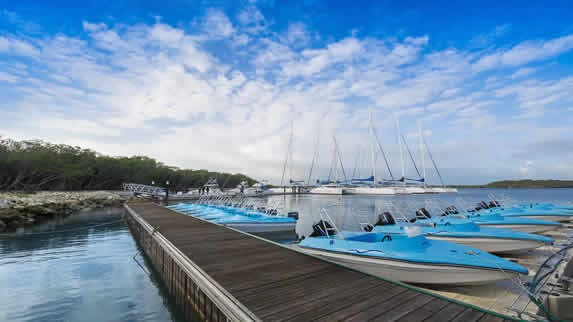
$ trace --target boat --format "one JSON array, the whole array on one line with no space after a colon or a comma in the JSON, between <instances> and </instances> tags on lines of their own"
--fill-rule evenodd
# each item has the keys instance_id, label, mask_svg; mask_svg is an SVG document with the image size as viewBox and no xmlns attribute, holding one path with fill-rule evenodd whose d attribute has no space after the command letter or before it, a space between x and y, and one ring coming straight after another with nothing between
<instances>
[{"instance_id":1,"label":"boat","mask_svg":"<svg viewBox=\"0 0 573 322\"><path fill-rule=\"evenodd\" d=\"M344 189L344 193L347 194L355 194L376 195L393 195L397 192L396 191L393 187L383 186L351 186Z\"/></svg>"},{"instance_id":2,"label":"boat","mask_svg":"<svg viewBox=\"0 0 573 322\"><path fill-rule=\"evenodd\" d=\"M342 195L346 193L348 188L335 184L324 184L326 185L321 185L311 188L310 187L309 193L314 194L336 195Z\"/></svg>"},{"instance_id":3,"label":"boat","mask_svg":"<svg viewBox=\"0 0 573 322\"><path fill-rule=\"evenodd\" d=\"M361 233L343 232L337 233L328 222L321 221L314 225L314 231L312 235L304 239L295 247L304 252L319 257L371 274L385 278L410 283L434 286L449 285L480 285L513 278L528 272L523 266L471 247L439 240L431 240L421 235L413 236L402 233L397 234L374 232Z\"/></svg>"},{"instance_id":4,"label":"boat","mask_svg":"<svg viewBox=\"0 0 573 322\"><path fill-rule=\"evenodd\" d=\"M561 228L562 224L552 221L518 217L503 216L498 213L483 213L461 212L454 206L450 206L445 208L444 215L451 217L457 217L464 218L478 225L493 228L501 228L530 233L542 233L555 230Z\"/></svg>"},{"instance_id":5,"label":"boat","mask_svg":"<svg viewBox=\"0 0 573 322\"><path fill-rule=\"evenodd\" d=\"M557 208L550 208L536 207L532 204L531 206L525 206L525 205L510 207L504 207L498 202L494 200L489 202L481 201L473 211L482 214L492 214L490 213L498 214L505 217L522 217L532 219L545 220L559 222L569 222L573 217L573 211Z\"/></svg>"},{"instance_id":6,"label":"boat","mask_svg":"<svg viewBox=\"0 0 573 322\"><path fill-rule=\"evenodd\" d=\"M396 221L392 215L388 212L382 213L372 231L378 232L398 234L405 233L407 229L414 229L425 235L429 239L453 242L480 249L487 252L496 253L515 253L529 250L553 243L553 239L549 237L505 229L480 226L466 219L458 218L452 218L447 216L433 217L430 214L424 207L416 211L416 217L407 222L403 221Z\"/></svg>"},{"instance_id":7,"label":"boat","mask_svg":"<svg viewBox=\"0 0 573 322\"><path fill-rule=\"evenodd\" d=\"M297 219L293 216L278 215L277 211L271 212L264 212L260 210L241 208L237 207L208 205L188 204L179 204L172 206L168 206L170 209L208 221L250 233L267 233L291 231L295 230Z\"/></svg>"}]
</instances>

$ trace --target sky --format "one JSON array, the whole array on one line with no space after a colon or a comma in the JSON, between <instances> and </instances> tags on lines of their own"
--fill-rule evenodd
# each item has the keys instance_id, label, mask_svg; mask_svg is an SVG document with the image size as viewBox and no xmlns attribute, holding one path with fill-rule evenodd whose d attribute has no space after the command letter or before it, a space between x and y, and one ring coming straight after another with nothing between
<instances>
[{"instance_id":1,"label":"sky","mask_svg":"<svg viewBox=\"0 0 573 322\"><path fill-rule=\"evenodd\" d=\"M295 1L195 1L191 0L43 1L0 1L0 136L21 140L36 139L79 146L115 156L146 155L172 166L241 173L278 183L282 177L292 123L292 179L308 179L313 155L317 154L312 177L325 179L331 167L335 136L347 177L369 175L371 171L371 149L375 151L376 174L380 178L391 178L369 127L369 110L380 145L387 155L393 177L400 177L402 163L407 177L418 176L404 145L404 163L400 158L396 121L421 172L422 153L429 183L439 183L426 150L419 148L419 128L447 184L479 184L502 179L573 179L573 4L569 1Z\"/></svg>"}]
</instances>

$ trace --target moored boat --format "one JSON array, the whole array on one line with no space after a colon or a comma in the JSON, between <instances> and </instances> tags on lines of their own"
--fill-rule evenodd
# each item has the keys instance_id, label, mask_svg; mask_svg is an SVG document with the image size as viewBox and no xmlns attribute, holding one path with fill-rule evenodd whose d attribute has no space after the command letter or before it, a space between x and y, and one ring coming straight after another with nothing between
<instances>
[{"instance_id":1,"label":"moored boat","mask_svg":"<svg viewBox=\"0 0 573 322\"><path fill-rule=\"evenodd\" d=\"M340 234L307 237L299 243L297 247L304 252L317 256L381 277L410 283L430 285L479 285L512 278L522 274L527 274L527 269L517 264L480 250L463 245L436 240L432 240L420 235L411 237L405 234L369 233L349 233L345 232Z\"/></svg>"},{"instance_id":2,"label":"moored boat","mask_svg":"<svg viewBox=\"0 0 573 322\"><path fill-rule=\"evenodd\" d=\"M391 214L387 212L381 215L373 230L377 232L392 233L407 233L407 229L413 229L418 231L430 239L446 241L462 244L489 252L496 253L511 253L529 250L553 243L553 239L548 237L527 233L498 228L483 227L465 219L445 217L431 217L427 210L423 208L416 212L417 217L410 222L405 222L395 221Z\"/></svg>"},{"instance_id":3,"label":"moored boat","mask_svg":"<svg viewBox=\"0 0 573 322\"><path fill-rule=\"evenodd\" d=\"M297 220L293 217L289 216L278 215L275 210L272 215L258 210L227 206L222 206L187 204L181 204L173 206L168 206L169 208L192 216L218 224L226 226L250 233L267 233L291 231L295 230Z\"/></svg>"}]
</instances>

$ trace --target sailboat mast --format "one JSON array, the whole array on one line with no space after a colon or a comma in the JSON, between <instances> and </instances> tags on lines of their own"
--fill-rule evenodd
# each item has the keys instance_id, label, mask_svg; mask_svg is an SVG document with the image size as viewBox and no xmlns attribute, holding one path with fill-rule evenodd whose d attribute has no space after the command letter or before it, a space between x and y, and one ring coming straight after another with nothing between
<instances>
[{"instance_id":1,"label":"sailboat mast","mask_svg":"<svg viewBox=\"0 0 573 322\"><path fill-rule=\"evenodd\" d=\"M423 133L421 123L419 125L419 150L421 162L423 178L423 183L424 189L426 186L426 176L425 157L423 141Z\"/></svg>"},{"instance_id":2,"label":"sailboat mast","mask_svg":"<svg viewBox=\"0 0 573 322\"><path fill-rule=\"evenodd\" d=\"M401 138L401 134L400 130L399 119L396 119L397 137L399 146L399 150L401 166L401 176L403 180L405 177L405 168L403 150ZM403 181L404 183L406 182L404 181Z\"/></svg>"},{"instance_id":3,"label":"sailboat mast","mask_svg":"<svg viewBox=\"0 0 573 322\"><path fill-rule=\"evenodd\" d=\"M317 134L315 142L315 150L313 156L309 173L307 181L307 185L310 185L311 177L312 179L312 174L315 163L316 162L318 158L318 154L320 138L320 124L317 128Z\"/></svg>"},{"instance_id":4,"label":"sailboat mast","mask_svg":"<svg viewBox=\"0 0 573 322\"><path fill-rule=\"evenodd\" d=\"M290 131L289 150L289 183L292 184L293 164L293 154L292 147L293 143L294 127L294 120L291 120Z\"/></svg>"},{"instance_id":5,"label":"sailboat mast","mask_svg":"<svg viewBox=\"0 0 573 322\"><path fill-rule=\"evenodd\" d=\"M338 148L336 142L335 136L333 134L334 152L333 157L334 175L334 180L335 184L338 184L339 179L338 174L338 165L337 161L338 153Z\"/></svg>"},{"instance_id":6,"label":"sailboat mast","mask_svg":"<svg viewBox=\"0 0 573 322\"><path fill-rule=\"evenodd\" d=\"M371 156L371 174L373 178L373 184L376 184L377 180L376 179L376 172L375 147L375 143L374 141L375 139L373 130L372 113L371 109L369 107L369 129L371 136L370 154Z\"/></svg>"}]
</instances>

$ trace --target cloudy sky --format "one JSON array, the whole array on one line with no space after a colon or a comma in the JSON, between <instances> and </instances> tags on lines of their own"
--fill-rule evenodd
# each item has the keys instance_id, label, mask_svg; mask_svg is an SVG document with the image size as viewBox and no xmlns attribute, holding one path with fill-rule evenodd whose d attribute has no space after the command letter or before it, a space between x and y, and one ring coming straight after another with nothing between
<instances>
[{"instance_id":1,"label":"cloudy sky","mask_svg":"<svg viewBox=\"0 0 573 322\"><path fill-rule=\"evenodd\" d=\"M442 1L384 1L366 2L302 1L261 1L123 0L104 5L102 1L44 1L19 0L0 3L0 135L16 139L37 139L76 145L113 155L148 155L170 165L245 173L259 179L280 180L289 137L290 120L294 120L293 154L294 178L306 178L318 138L318 167L313 175L327 176L332 156L332 135L336 135L347 174L368 175L371 138L368 129L368 109L373 111L373 122L395 177L400 175L400 165L395 124L397 119L418 163L418 128L421 124L426 141L447 182L473 184L508 178L573 178L573 9L570 1L528 1L528 8L520 1ZM390 176L378 152L376 174L386 178ZM406 165L407 176L416 176L410 161ZM436 180L426 156L430 180Z\"/></svg>"}]
</instances>

